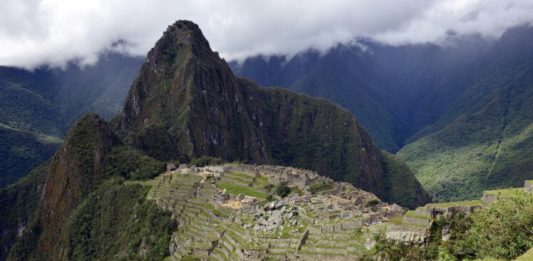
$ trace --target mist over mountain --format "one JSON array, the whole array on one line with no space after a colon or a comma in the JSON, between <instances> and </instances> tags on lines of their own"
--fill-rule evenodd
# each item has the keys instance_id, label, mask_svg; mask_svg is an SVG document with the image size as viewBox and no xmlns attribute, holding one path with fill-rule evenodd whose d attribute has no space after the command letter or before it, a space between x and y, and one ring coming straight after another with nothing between
<instances>
[{"instance_id":1,"label":"mist over mountain","mask_svg":"<svg viewBox=\"0 0 533 261\"><path fill-rule=\"evenodd\" d=\"M235 62L231 63L233 71L242 76L251 78L266 86L280 86L315 96L327 98L350 110L368 131L377 144L392 152L398 152L411 164L424 185L440 199L458 199L471 198L480 194L483 188L517 185L524 179L533 175L527 166L532 162L526 159L531 146L526 144L531 134L529 130L531 109L529 105L531 100L531 56L533 29L525 26L508 30L498 41L487 41L475 37L459 38L450 46L425 45L389 46L367 41L362 49L360 45L339 45L322 55L314 51L303 52L291 58L280 56L250 58L241 63ZM506 137L523 146L504 145ZM500 154L500 145L509 146L505 154ZM496 171L495 166L505 169L505 173ZM515 121L519 125L507 125Z\"/></svg>"}]
</instances>

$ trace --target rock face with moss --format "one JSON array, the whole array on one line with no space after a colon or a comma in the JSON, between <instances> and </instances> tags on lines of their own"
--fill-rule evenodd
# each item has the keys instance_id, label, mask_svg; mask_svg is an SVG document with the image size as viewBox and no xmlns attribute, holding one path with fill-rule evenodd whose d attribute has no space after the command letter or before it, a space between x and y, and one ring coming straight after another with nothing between
<instances>
[{"instance_id":1,"label":"rock face with moss","mask_svg":"<svg viewBox=\"0 0 533 261\"><path fill-rule=\"evenodd\" d=\"M0 252L1 260L62 260L79 259L106 260L120 256L130 260L143 258L151 254L155 259L167 256L168 236L173 225L169 214L159 209L151 202L145 200L147 190L139 185L129 185L124 183L124 178L133 179L149 178L152 173L159 173L164 169L164 164L124 146L106 122L96 115L90 114L81 119L71 130L62 146L48 163L35 170L32 175L11 187L1 190L2 205L0 216L2 223L0 227L2 248ZM142 242L142 252L138 247Z\"/></svg>"},{"instance_id":2,"label":"rock face with moss","mask_svg":"<svg viewBox=\"0 0 533 261\"><path fill-rule=\"evenodd\" d=\"M148 55L139 76L134 83L126 100L125 107L119 121L119 131L125 140L153 157L164 160L177 159L184 161L199 156L214 156L230 161L236 160L257 163L270 163L307 168L334 179L348 181L361 188L377 194L386 200L399 202L411 207L425 202L429 199L415 178L399 179L398 187L416 194L411 199L399 198L398 194L385 189L384 181L394 175L412 175L403 171L389 171L387 163L391 157L384 157L381 152L372 142L369 136L350 113L324 100L318 100L279 89L261 89L252 82L235 77L226 63L212 50L196 24L185 21L179 21L170 26Z\"/></svg>"},{"instance_id":3,"label":"rock face with moss","mask_svg":"<svg viewBox=\"0 0 533 261\"><path fill-rule=\"evenodd\" d=\"M104 162L112 146L119 143L118 139L113 133L107 124L97 116L90 114L81 119L71 131L64 144L52 159L43 189L43 199L41 207L41 224L43 237L40 243L40 249L50 254L53 259L59 258L61 254L59 249L52 249L51 245L56 244L65 221L71 212L94 187L98 181L104 179Z\"/></svg>"}]
</instances>

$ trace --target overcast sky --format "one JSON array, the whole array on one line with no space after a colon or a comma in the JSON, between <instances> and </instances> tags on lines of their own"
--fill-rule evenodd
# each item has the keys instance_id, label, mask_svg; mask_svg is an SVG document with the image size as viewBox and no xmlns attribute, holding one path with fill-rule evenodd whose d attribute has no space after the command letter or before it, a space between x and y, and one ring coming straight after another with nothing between
<instances>
[{"instance_id":1,"label":"overcast sky","mask_svg":"<svg viewBox=\"0 0 533 261\"><path fill-rule=\"evenodd\" d=\"M135 55L144 55L154 44L168 25L179 19L187 19L198 23L214 49L228 60L239 59L258 54L292 54L310 48L325 50L335 44L349 42L358 37L368 37L390 44L437 42L442 43L450 33L461 35L477 34L489 38L498 38L507 28L533 22L533 0L85 0L0 0L0 65L5 65L32 68L44 64L61 67L67 61L76 60L81 64L90 64L96 61L99 53L112 49ZM115 45L119 41L126 42L126 45Z\"/></svg>"}]
</instances>

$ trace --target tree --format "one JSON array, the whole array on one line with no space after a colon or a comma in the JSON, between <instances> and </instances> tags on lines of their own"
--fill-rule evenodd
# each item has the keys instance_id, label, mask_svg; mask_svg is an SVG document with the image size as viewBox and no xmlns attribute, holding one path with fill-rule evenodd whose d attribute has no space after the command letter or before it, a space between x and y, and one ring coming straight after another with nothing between
<instances>
[{"instance_id":1,"label":"tree","mask_svg":"<svg viewBox=\"0 0 533 261\"><path fill-rule=\"evenodd\" d=\"M467 239L479 250L478 254L482 257L492 257L508 259L513 259L533 247L533 195L521 191L503 198L488 207L482 209L473 214L472 219L473 222L472 227L469 231Z\"/></svg>"},{"instance_id":2,"label":"tree","mask_svg":"<svg viewBox=\"0 0 533 261\"><path fill-rule=\"evenodd\" d=\"M291 190L288 186L287 182L282 182L276 186L276 190L275 191L277 195L283 198L290 194Z\"/></svg>"}]
</instances>

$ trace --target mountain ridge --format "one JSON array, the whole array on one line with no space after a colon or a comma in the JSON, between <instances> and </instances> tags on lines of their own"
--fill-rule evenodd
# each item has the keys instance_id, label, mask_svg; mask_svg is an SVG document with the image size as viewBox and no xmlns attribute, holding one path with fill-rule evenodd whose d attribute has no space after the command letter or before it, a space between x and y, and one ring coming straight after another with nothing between
<instances>
[{"instance_id":1,"label":"mountain ridge","mask_svg":"<svg viewBox=\"0 0 533 261\"><path fill-rule=\"evenodd\" d=\"M211 51L198 26L189 22L179 21L169 28L150 52L138 78L134 83L126 100L124 110L117 122L124 139L150 155L161 160L177 159L186 160L201 156L219 157L229 161L239 160L258 163L274 163L312 169L337 180L346 180L364 189L386 198L382 182L385 178L385 158L372 142L370 138L349 112L323 100L317 100L278 89L262 89L249 81L239 79L233 75L228 65L215 53Z\"/></svg>"},{"instance_id":2,"label":"mountain ridge","mask_svg":"<svg viewBox=\"0 0 533 261\"><path fill-rule=\"evenodd\" d=\"M491 42L475 37L459 38L449 46L423 45L389 46L367 41L364 50L357 46L340 46L320 55L312 51L301 53L290 59L281 56L251 58L238 65L232 62L232 68L238 75L251 78L270 85L277 85L314 96L326 97L348 108L370 132L377 144L405 159L427 190L438 200L461 200L479 197L484 189L499 188L519 185L522 180L533 177L529 167L531 161L526 158L531 153L529 148L531 115L531 69L533 29L529 26L520 26L507 31L498 39Z\"/></svg>"}]
</instances>

